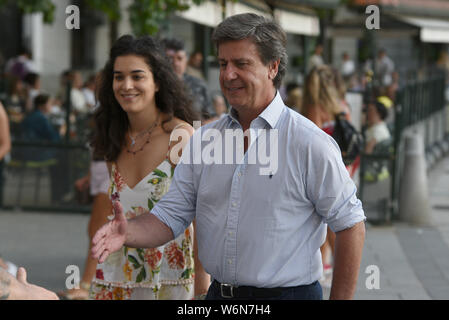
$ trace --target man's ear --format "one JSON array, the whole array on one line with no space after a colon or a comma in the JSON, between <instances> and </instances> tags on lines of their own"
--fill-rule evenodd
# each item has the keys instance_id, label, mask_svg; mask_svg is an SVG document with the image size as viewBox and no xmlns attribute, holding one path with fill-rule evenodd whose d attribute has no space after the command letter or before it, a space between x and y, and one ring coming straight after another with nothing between
<instances>
[{"instance_id":1,"label":"man's ear","mask_svg":"<svg viewBox=\"0 0 449 320\"><path fill-rule=\"evenodd\" d=\"M273 61L269 63L269 78L272 80L277 76L278 72L279 65L280 63L280 59Z\"/></svg>"}]
</instances>

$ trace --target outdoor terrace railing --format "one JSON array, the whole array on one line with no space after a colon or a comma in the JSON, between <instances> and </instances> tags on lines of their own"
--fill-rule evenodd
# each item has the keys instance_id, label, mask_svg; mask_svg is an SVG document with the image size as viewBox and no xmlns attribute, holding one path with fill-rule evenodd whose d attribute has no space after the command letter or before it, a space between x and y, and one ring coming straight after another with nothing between
<instances>
[{"instance_id":1,"label":"outdoor terrace railing","mask_svg":"<svg viewBox=\"0 0 449 320\"><path fill-rule=\"evenodd\" d=\"M423 136L426 153L427 167L430 168L446 150L443 146L449 135L448 126L448 107L445 97L446 84L444 77L435 77L422 81L410 81L398 91L397 99L394 109L394 121L392 125L392 138L390 144L371 154L362 154L361 161L360 174L359 197L368 208L373 205L367 201L363 201L373 195L367 193L367 187L371 188L371 192L384 192L385 197L378 199L374 205L380 214L372 221L385 223L398 218L399 205L398 198L404 158L403 145L404 135L411 131L417 131ZM374 163L384 163L388 170L389 185L381 186L382 182L376 176L370 183L367 179L368 168ZM377 183L377 189L373 186L372 182ZM385 188L389 188L389 192L385 193Z\"/></svg>"}]
</instances>

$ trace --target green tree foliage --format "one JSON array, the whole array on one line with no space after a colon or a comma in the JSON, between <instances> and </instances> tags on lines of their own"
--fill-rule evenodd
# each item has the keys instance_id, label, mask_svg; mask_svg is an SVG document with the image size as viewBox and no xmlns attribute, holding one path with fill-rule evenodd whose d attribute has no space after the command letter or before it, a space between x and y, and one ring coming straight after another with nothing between
<instances>
[{"instance_id":1,"label":"green tree foliage","mask_svg":"<svg viewBox=\"0 0 449 320\"><path fill-rule=\"evenodd\" d=\"M89 7L95 10L101 11L101 12L105 13L109 20L112 21L118 21L121 19L120 6L120 0L107 0L109 1L101 0L85 0Z\"/></svg>"},{"instance_id":2,"label":"green tree foliage","mask_svg":"<svg viewBox=\"0 0 449 320\"><path fill-rule=\"evenodd\" d=\"M41 12L43 15L43 19L45 23L52 23L54 19L55 6L51 0L0 0L0 8L7 5L11 4L15 4L23 14L28 14Z\"/></svg>"},{"instance_id":3,"label":"green tree foliage","mask_svg":"<svg viewBox=\"0 0 449 320\"><path fill-rule=\"evenodd\" d=\"M188 10L190 6L185 0L133 0L127 9L129 13L129 17L131 26L135 35L154 34L158 32L160 27L167 19L170 15L177 11L181 11ZM99 0L85 0L88 5L93 9L103 12L107 15L110 21L118 21L122 18L120 10L120 0L113 0L109 1ZM207 0L192 0L193 4L198 5Z\"/></svg>"},{"instance_id":4,"label":"green tree foliage","mask_svg":"<svg viewBox=\"0 0 449 320\"><path fill-rule=\"evenodd\" d=\"M159 28L170 15L175 12L188 10L190 6L188 5L186 1L178 0L134 0L128 9L130 16L130 22L135 35L154 34L158 32ZM193 4L199 5L206 0L193 0Z\"/></svg>"},{"instance_id":5,"label":"green tree foliage","mask_svg":"<svg viewBox=\"0 0 449 320\"><path fill-rule=\"evenodd\" d=\"M158 32L159 28L170 15L177 11L189 10L189 2L185 0L133 0L128 8L130 21L133 31L136 35L150 34L154 34ZM0 0L0 8L9 4L15 3L21 11L25 14L40 12L43 13L44 23L52 23L54 19L55 6L52 0ZM104 12L110 21L119 21L122 17L120 10L120 4L121 0L85 0L86 4L92 9ZM193 4L198 5L207 0L192 0Z\"/></svg>"}]
</instances>

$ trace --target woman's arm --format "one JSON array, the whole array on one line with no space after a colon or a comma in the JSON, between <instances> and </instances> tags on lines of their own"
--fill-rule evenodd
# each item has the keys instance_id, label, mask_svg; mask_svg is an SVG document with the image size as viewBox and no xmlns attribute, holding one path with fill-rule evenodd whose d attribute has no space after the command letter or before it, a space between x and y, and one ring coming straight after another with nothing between
<instances>
[{"instance_id":1,"label":"woman's arm","mask_svg":"<svg viewBox=\"0 0 449 320\"><path fill-rule=\"evenodd\" d=\"M6 154L10 151L11 147L11 142L8 117L0 101L0 160L3 159Z\"/></svg>"}]
</instances>

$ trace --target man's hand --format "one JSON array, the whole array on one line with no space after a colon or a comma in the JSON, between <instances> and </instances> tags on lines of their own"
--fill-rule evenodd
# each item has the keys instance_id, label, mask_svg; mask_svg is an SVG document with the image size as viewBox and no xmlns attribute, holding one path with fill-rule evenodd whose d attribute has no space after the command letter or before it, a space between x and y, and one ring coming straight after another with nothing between
<instances>
[{"instance_id":1,"label":"man's hand","mask_svg":"<svg viewBox=\"0 0 449 320\"><path fill-rule=\"evenodd\" d=\"M114 252L118 250L125 244L126 238L126 234L128 227L128 222L126 218L123 213L123 209L119 201L113 202L113 207L115 215L113 219L98 230L95 235L92 241L92 254L93 258L98 259L99 264L100 263L104 262L109 255Z\"/></svg>"},{"instance_id":2,"label":"man's hand","mask_svg":"<svg viewBox=\"0 0 449 320\"><path fill-rule=\"evenodd\" d=\"M17 273L17 279L19 284L17 287L17 292L11 292L11 298L18 300L59 300L58 296L55 293L38 286L27 283L27 274L25 269L21 267Z\"/></svg>"}]
</instances>

